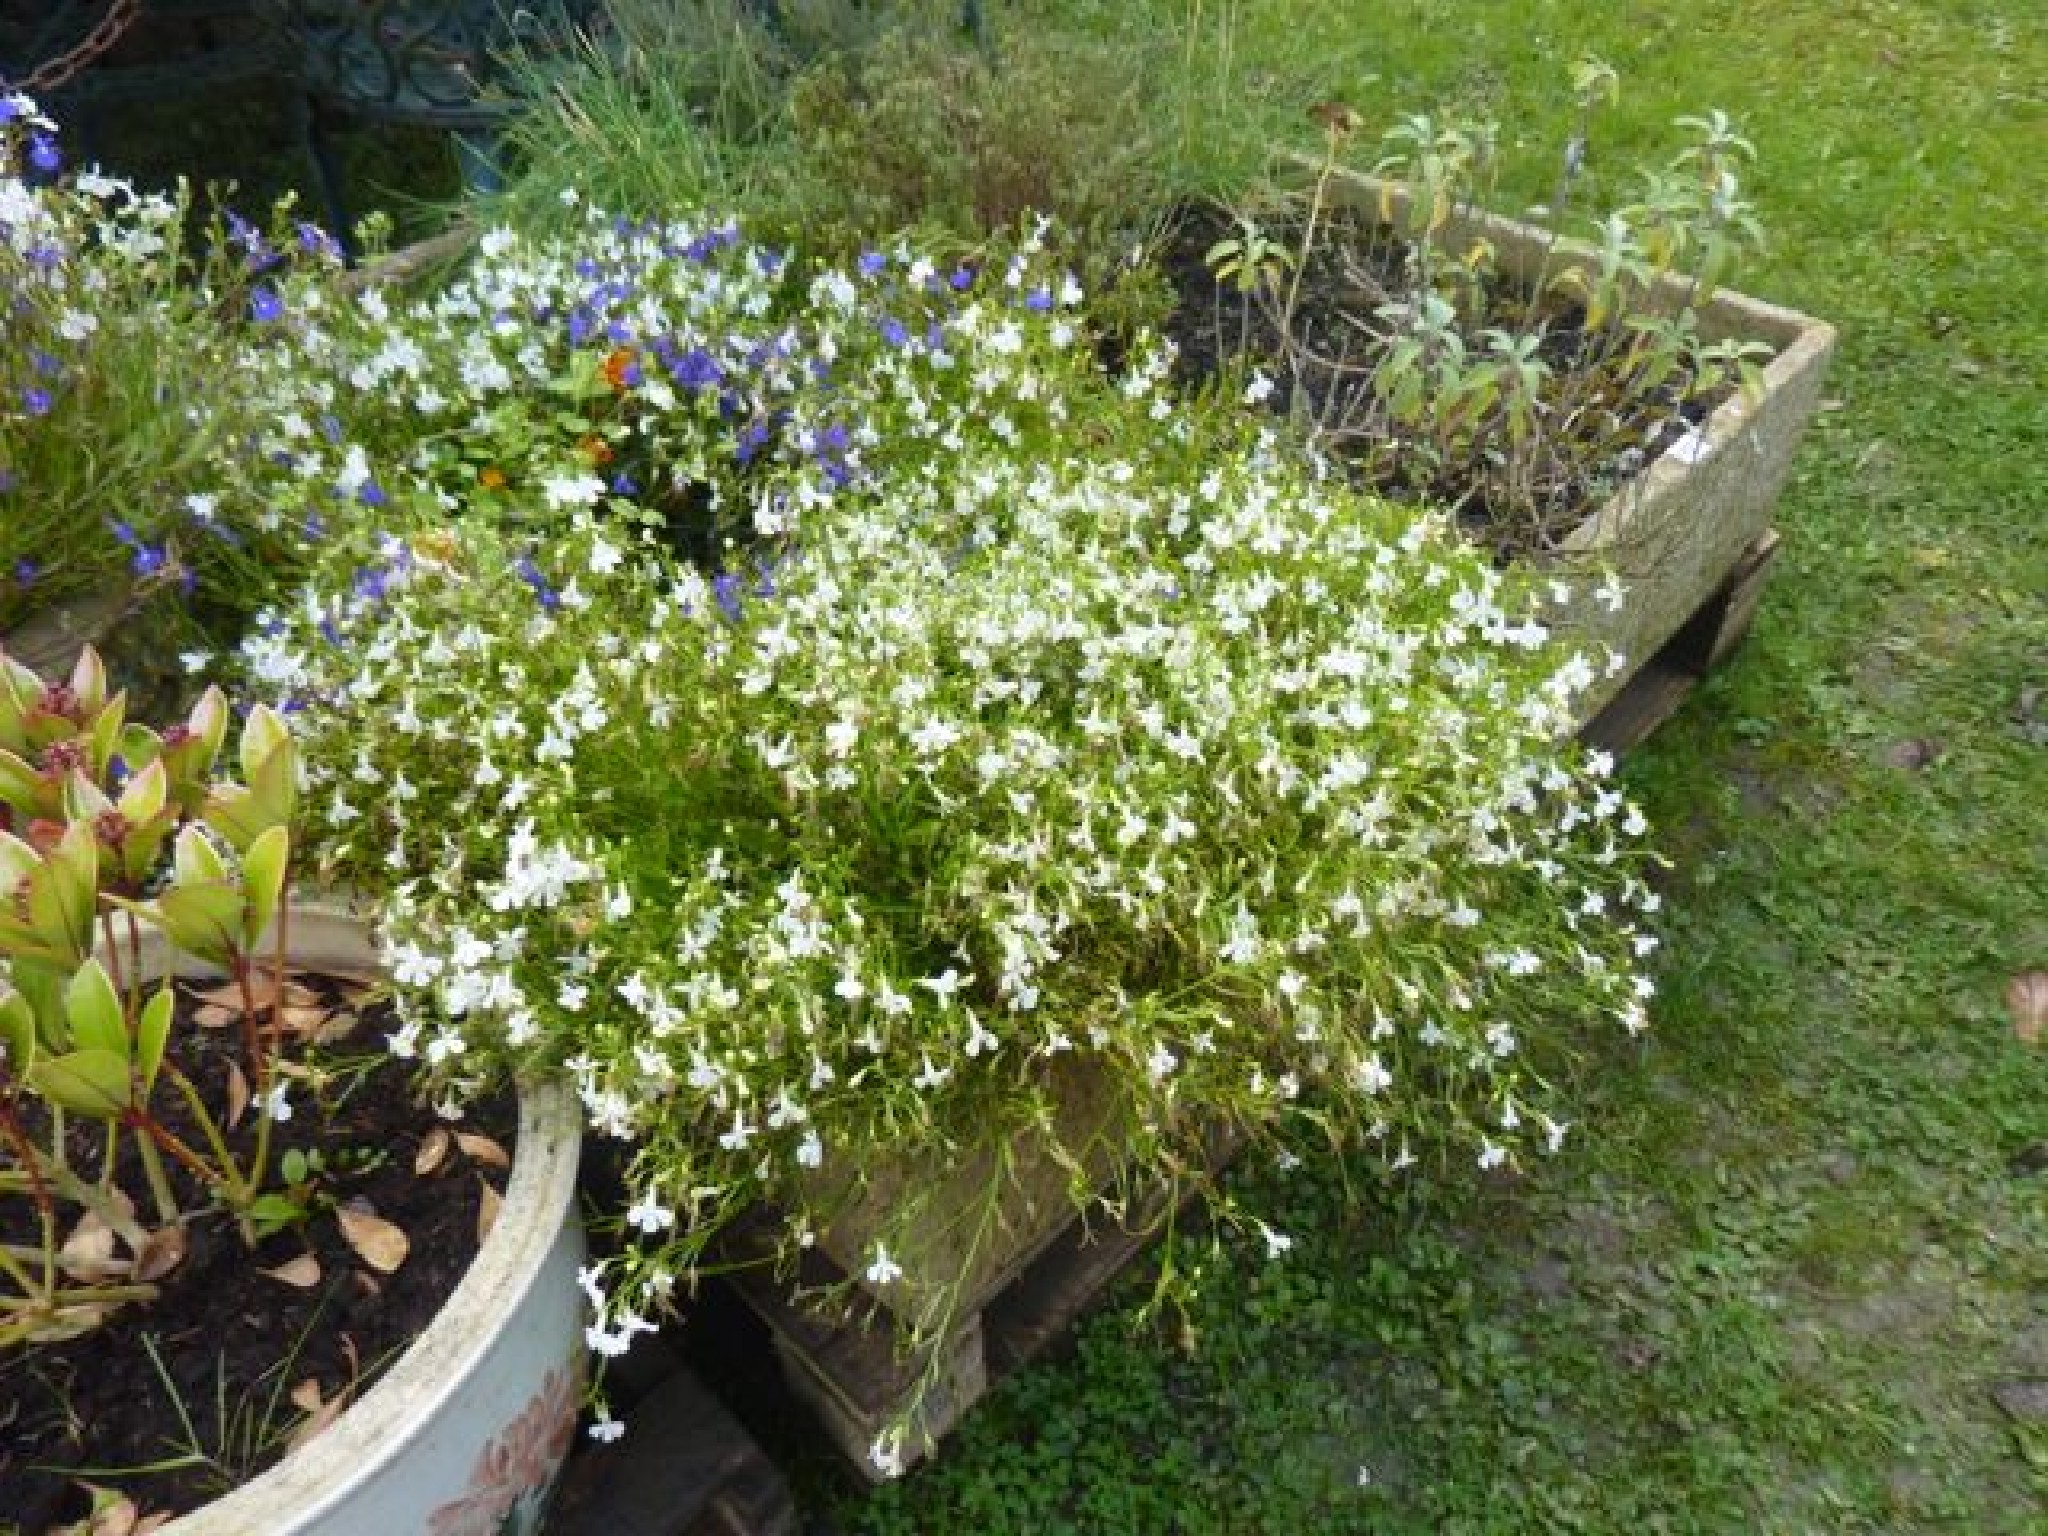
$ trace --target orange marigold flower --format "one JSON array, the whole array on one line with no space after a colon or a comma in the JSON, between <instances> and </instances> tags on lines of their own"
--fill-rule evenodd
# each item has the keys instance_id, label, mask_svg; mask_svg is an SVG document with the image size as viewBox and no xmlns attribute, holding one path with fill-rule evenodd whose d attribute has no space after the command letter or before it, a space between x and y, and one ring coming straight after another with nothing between
<instances>
[{"instance_id":1,"label":"orange marigold flower","mask_svg":"<svg viewBox=\"0 0 2048 1536\"><path fill-rule=\"evenodd\" d=\"M486 465L478 471L478 481L485 489L494 491L503 489L508 483L508 478L502 470L494 465Z\"/></svg>"},{"instance_id":2,"label":"orange marigold flower","mask_svg":"<svg viewBox=\"0 0 2048 1536\"><path fill-rule=\"evenodd\" d=\"M593 434L585 437L579 441L578 448L593 467L602 467L611 461L615 455L614 450L609 443L602 438Z\"/></svg>"},{"instance_id":3,"label":"orange marigold flower","mask_svg":"<svg viewBox=\"0 0 2048 1536\"><path fill-rule=\"evenodd\" d=\"M614 391L624 392L638 383L637 350L629 346L619 346L608 355L604 364L604 374Z\"/></svg>"}]
</instances>

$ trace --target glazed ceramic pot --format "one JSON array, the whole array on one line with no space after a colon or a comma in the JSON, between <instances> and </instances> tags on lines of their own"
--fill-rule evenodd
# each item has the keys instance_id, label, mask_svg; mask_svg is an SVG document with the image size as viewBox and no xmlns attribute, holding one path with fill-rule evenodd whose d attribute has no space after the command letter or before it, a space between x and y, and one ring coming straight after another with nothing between
<instances>
[{"instance_id":1,"label":"glazed ceramic pot","mask_svg":"<svg viewBox=\"0 0 2048 1536\"><path fill-rule=\"evenodd\" d=\"M581 1112L566 1084L551 1082L522 1089L514 1160L499 1214L468 1271L435 1319L364 1396L321 1434L250 1483L164 1527L165 1536L528 1536L538 1531L558 1472L574 1439L583 1381L583 1302L576 1278L586 1253L575 1202ZM290 911L291 963L299 970L345 976L375 974L377 952L363 921L341 909L303 904ZM143 965L161 975L169 957L159 935L145 933ZM205 974L180 961L179 973Z\"/></svg>"}]
</instances>

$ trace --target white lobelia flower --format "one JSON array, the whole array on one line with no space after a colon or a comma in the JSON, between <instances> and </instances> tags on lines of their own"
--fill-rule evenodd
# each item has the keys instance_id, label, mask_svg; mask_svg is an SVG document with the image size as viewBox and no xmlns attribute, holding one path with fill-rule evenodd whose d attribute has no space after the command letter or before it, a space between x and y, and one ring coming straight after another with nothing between
<instances>
[{"instance_id":1,"label":"white lobelia flower","mask_svg":"<svg viewBox=\"0 0 2048 1536\"><path fill-rule=\"evenodd\" d=\"M865 1271L865 1276L869 1284L878 1287L891 1285L902 1279L904 1270L887 1251L886 1247L877 1243L873 1259Z\"/></svg>"},{"instance_id":2,"label":"white lobelia flower","mask_svg":"<svg viewBox=\"0 0 2048 1536\"><path fill-rule=\"evenodd\" d=\"M874 1441L869 1448L869 1459L880 1475L886 1479L900 1478L904 1470L901 1435L885 1433Z\"/></svg>"},{"instance_id":3,"label":"white lobelia flower","mask_svg":"<svg viewBox=\"0 0 2048 1536\"><path fill-rule=\"evenodd\" d=\"M971 984L974 978L971 974L963 978L956 969L950 967L938 977L922 979L916 984L933 992L941 1007L949 1005L963 986Z\"/></svg>"},{"instance_id":4,"label":"white lobelia flower","mask_svg":"<svg viewBox=\"0 0 2048 1536\"><path fill-rule=\"evenodd\" d=\"M640 1232L651 1234L665 1230L673 1226L675 1219L675 1211L663 1205L654 1191L650 1188L626 1211L625 1218L628 1224Z\"/></svg>"},{"instance_id":5,"label":"white lobelia flower","mask_svg":"<svg viewBox=\"0 0 2048 1536\"><path fill-rule=\"evenodd\" d=\"M594 504L607 490L606 481L593 475L577 474L546 477L542 482L542 492L549 505L559 511ZM593 568L595 568L595 553L593 553Z\"/></svg>"}]
</instances>

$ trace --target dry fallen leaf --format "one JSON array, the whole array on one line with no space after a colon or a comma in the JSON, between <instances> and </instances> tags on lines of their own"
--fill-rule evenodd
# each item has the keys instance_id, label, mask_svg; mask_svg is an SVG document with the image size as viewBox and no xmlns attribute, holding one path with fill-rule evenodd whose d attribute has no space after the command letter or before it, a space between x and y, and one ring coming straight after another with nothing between
<instances>
[{"instance_id":1,"label":"dry fallen leaf","mask_svg":"<svg viewBox=\"0 0 2048 1536\"><path fill-rule=\"evenodd\" d=\"M1365 120L1357 110L1345 103L1332 100L1317 103L1308 109L1309 116L1333 136L1341 138L1350 136L1364 126Z\"/></svg>"},{"instance_id":2,"label":"dry fallen leaf","mask_svg":"<svg viewBox=\"0 0 2048 1536\"><path fill-rule=\"evenodd\" d=\"M374 1214L365 1203L349 1203L338 1208L336 1214L343 1235L359 1256L374 1269L383 1274L392 1273L404 1263L409 1253L409 1240L400 1228Z\"/></svg>"},{"instance_id":3,"label":"dry fallen leaf","mask_svg":"<svg viewBox=\"0 0 2048 1536\"><path fill-rule=\"evenodd\" d=\"M319 1032L329 1019L328 1009L315 1005L294 1005L288 1004L282 1014L284 1028L292 1034L304 1038L312 1037Z\"/></svg>"},{"instance_id":4,"label":"dry fallen leaf","mask_svg":"<svg viewBox=\"0 0 2048 1536\"><path fill-rule=\"evenodd\" d=\"M82 1481L79 1486L87 1491L92 1501L92 1512L77 1522L52 1529L52 1536L148 1536L163 1529L173 1517L169 1511L143 1515L132 1499L116 1490Z\"/></svg>"},{"instance_id":5,"label":"dry fallen leaf","mask_svg":"<svg viewBox=\"0 0 2048 1536\"><path fill-rule=\"evenodd\" d=\"M510 1158L503 1146L492 1138L478 1133L459 1132L455 1134L456 1142L467 1156L480 1165L501 1169L510 1168Z\"/></svg>"},{"instance_id":6,"label":"dry fallen leaf","mask_svg":"<svg viewBox=\"0 0 2048 1536\"><path fill-rule=\"evenodd\" d=\"M2007 989L2006 999L2011 1015L2014 1034L2023 1043L2031 1046L2039 1044L2048 1028L2048 971L2036 969L2014 976Z\"/></svg>"},{"instance_id":7,"label":"dry fallen leaf","mask_svg":"<svg viewBox=\"0 0 2048 1536\"><path fill-rule=\"evenodd\" d=\"M414 1164L415 1175L422 1177L430 1176L446 1165L453 1146L453 1137L444 1126L434 1126L422 1139L416 1153Z\"/></svg>"},{"instance_id":8,"label":"dry fallen leaf","mask_svg":"<svg viewBox=\"0 0 2048 1536\"><path fill-rule=\"evenodd\" d=\"M341 998L349 1008L360 1009L379 997L381 989L380 984L364 982L350 982L337 987Z\"/></svg>"},{"instance_id":9,"label":"dry fallen leaf","mask_svg":"<svg viewBox=\"0 0 2048 1536\"><path fill-rule=\"evenodd\" d=\"M307 1038L310 1043L317 1045L331 1045L345 1040L355 1032L359 1017L355 1012L344 1009L326 1013L320 1022L308 1031Z\"/></svg>"},{"instance_id":10,"label":"dry fallen leaf","mask_svg":"<svg viewBox=\"0 0 2048 1536\"><path fill-rule=\"evenodd\" d=\"M261 1269L261 1273L298 1289L309 1289L318 1284L322 1276L322 1270L316 1257L309 1253L294 1258L275 1268Z\"/></svg>"},{"instance_id":11,"label":"dry fallen leaf","mask_svg":"<svg viewBox=\"0 0 2048 1536\"><path fill-rule=\"evenodd\" d=\"M232 1027L240 1022L241 1014L239 1007L232 1008L212 1003L207 1003L198 1008L193 1015L195 1024L207 1029L220 1029Z\"/></svg>"},{"instance_id":12,"label":"dry fallen leaf","mask_svg":"<svg viewBox=\"0 0 2048 1536\"><path fill-rule=\"evenodd\" d=\"M182 1263L188 1253L188 1236L185 1228L175 1224L159 1228L149 1233L135 1262L134 1278L141 1283L151 1283L171 1273Z\"/></svg>"},{"instance_id":13,"label":"dry fallen leaf","mask_svg":"<svg viewBox=\"0 0 2048 1536\"><path fill-rule=\"evenodd\" d=\"M479 1178L481 1193L476 1227L477 1239L480 1245L487 1240L501 1211L503 1199L499 1192L485 1180Z\"/></svg>"},{"instance_id":14,"label":"dry fallen leaf","mask_svg":"<svg viewBox=\"0 0 2048 1536\"><path fill-rule=\"evenodd\" d=\"M249 1106L251 1095L247 1080L238 1063L229 1061L226 1080L227 1098L227 1112L225 1118L225 1128L231 1132L238 1126Z\"/></svg>"},{"instance_id":15,"label":"dry fallen leaf","mask_svg":"<svg viewBox=\"0 0 2048 1536\"><path fill-rule=\"evenodd\" d=\"M65 1273L75 1279L89 1282L119 1277L127 1274L132 1266L127 1260L115 1258L115 1235L104 1219L95 1212L87 1211L58 1251L58 1263Z\"/></svg>"},{"instance_id":16,"label":"dry fallen leaf","mask_svg":"<svg viewBox=\"0 0 2048 1536\"><path fill-rule=\"evenodd\" d=\"M346 1386L331 1399L322 1399L317 1381L309 1378L293 1390L290 1399L308 1415L287 1441L289 1450L297 1450L330 1427L346 1408L350 1394Z\"/></svg>"}]
</instances>

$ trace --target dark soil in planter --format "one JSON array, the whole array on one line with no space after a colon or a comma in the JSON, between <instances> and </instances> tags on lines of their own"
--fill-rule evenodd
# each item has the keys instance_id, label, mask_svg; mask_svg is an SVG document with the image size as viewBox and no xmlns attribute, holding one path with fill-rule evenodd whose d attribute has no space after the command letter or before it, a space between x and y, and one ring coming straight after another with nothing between
<instances>
[{"instance_id":1,"label":"dark soil in planter","mask_svg":"<svg viewBox=\"0 0 2048 1536\"><path fill-rule=\"evenodd\" d=\"M1360 413L1344 403L1357 398L1384 349L1367 328L1385 328L1377 309L1414 291L1408 246L1364 211L1345 207L1324 210L1299 279L1288 346L1277 324L1278 304L1244 292L1233 277L1219 280L1207 256L1217 244L1243 233L1231 215L1211 205L1178 208L1154 257L1175 298L1163 331L1178 347L1177 372L1184 386L1200 387L1240 362L1262 369L1275 384L1265 408L1312 422L1354 418ZM1535 491L1545 537L1531 539L1531 517L1504 493L1497 465L1483 452L1437 464L1394 436L1326 434L1323 444L1362 487L1391 498L1449 507L1467 534L1505 559L1537 544L1553 544L1590 516L1618 486L1708 417L1729 391L1725 388L1689 400L1671 385L1629 401L1587 400L1582 410L1596 424L1597 448L1559 457ZM1557 380L1585 368L1591 348L1582 312L1554 299L1538 300L1491 279L1478 287L1477 316L1461 327L1461 339L1475 357L1484 349L1481 331L1494 326L1516 334L1542 325L1540 355ZM1302 224L1275 220L1260 227L1291 258L1300 255ZM1291 266L1277 274L1282 297L1295 281Z\"/></svg>"},{"instance_id":2,"label":"dark soil in planter","mask_svg":"<svg viewBox=\"0 0 2048 1536\"><path fill-rule=\"evenodd\" d=\"M16 1349L0 1359L0 1531L30 1536L88 1513L82 1481L122 1489L143 1511L190 1511L280 1460L308 1418L312 1381L322 1403L359 1397L436 1315L475 1257L484 1184L502 1190L506 1175L491 1147L471 1143L479 1158L444 1136L446 1155L429 1175L415 1172L421 1145L445 1121L413 1098L409 1073L385 1055L383 1039L395 1025L385 1005L369 1002L343 1035L344 1015L361 999L348 988L304 977L309 1007L330 1012L336 1038L294 1057L325 1081L294 1080L291 1117L273 1128L273 1166L292 1147L323 1160L309 1221L246 1248L231 1218L203 1207L173 1163L180 1198L203 1211L188 1227L188 1252L152 1303L128 1306L95 1331L71 1340ZM224 1103L229 1062L238 1057L238 1027L201 1027L196 985L181 984L173 1040L197 1042L183 1057L211 1107ZM349 1245L334 1208L360 1200L406 1235L410 1247L395 1271L381 1274ZM452 1130L487 1137L509 1157L517 1122L515 1098L507 1092L474 1107ZM0 1201L0 1241L35 1241L27 1200ZM176 1093L163 1081L156 1104L177 1135L198 1142ZM312 1255L319 1279L301 1287L263 1273ZM98 1167L98 1135L72 1134L78 1166ZM244 1159L253 1143L253 1111L229 1138ZM141 1194L138 1174L123 1185Z\"/></svg>"}]
</instances>

